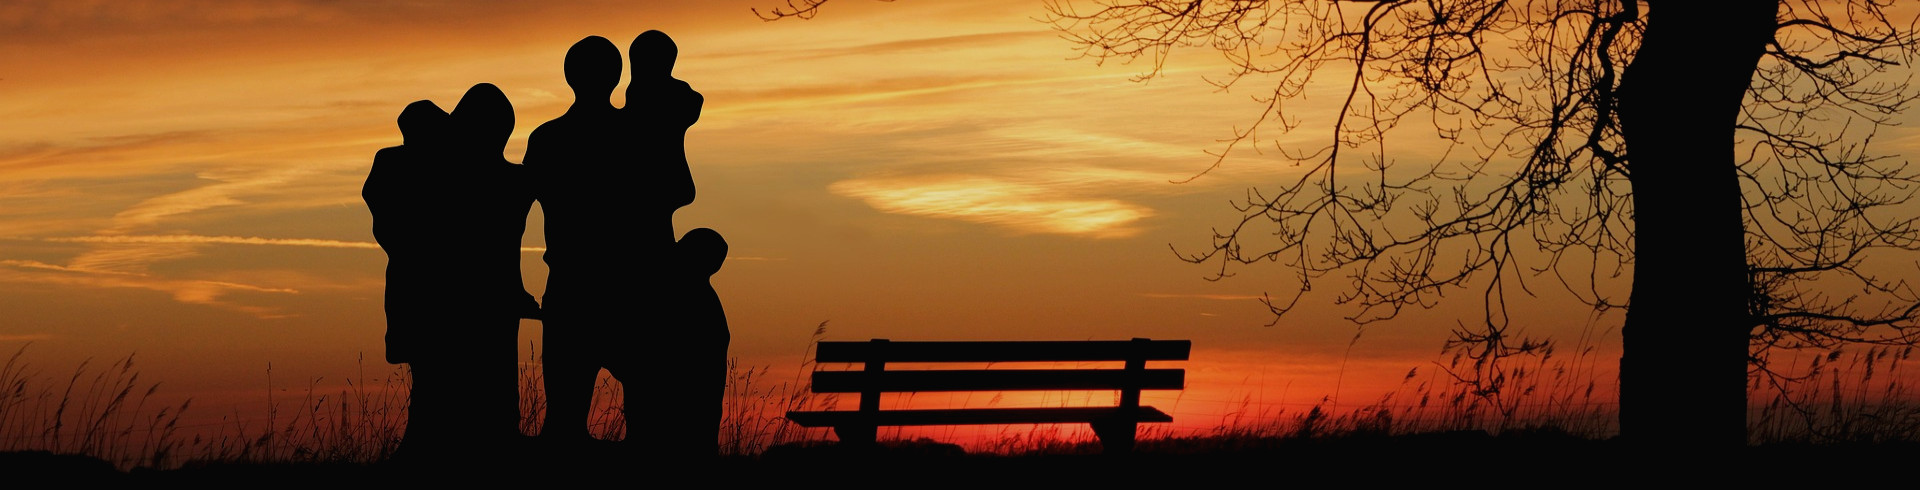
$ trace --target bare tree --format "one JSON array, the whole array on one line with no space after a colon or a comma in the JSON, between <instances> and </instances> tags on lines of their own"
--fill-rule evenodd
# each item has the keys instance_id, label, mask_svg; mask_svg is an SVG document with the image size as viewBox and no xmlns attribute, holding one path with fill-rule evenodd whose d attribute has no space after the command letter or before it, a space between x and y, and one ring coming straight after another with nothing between
<instances>
[{"instance_id":1,"label":"bare tree","mask_svg":"<svg viewBox=\"0 0 1920 490\"><path fill-rule=\"evenodd\" d=\"M1234 204L1241 218L1214 231L1210 248L1180 254L1185 261L1216 266L1213 279L1231 277L1239 266L1274 261L1293 272L1294 286L1264 301L1277 318L1298 306L1318 282L1345 280L1332 301L1355 308L1351 320L1363 323L1393 318L1408 308L1431 308L1446 291L1476 287L1484 303L1484 317L1456 331L1452 346L1485 363L1548 345L1519 335L1507 316L1506 302L1544 282L1565 288L1598 310L1625 308L1620 390L1622 436L1635 441L1726 447L1745 443L1748 380L1779 376L1766 361L1771 350L1862 343L1912 345L1919 339L1920 295L1896 275L1885 275L1878 250L1920 251L1920 232L1910 200L1920 177L1901 162L1866 150L1874 135L1915 98L1904 66L1920 49L1914 21L1900 21L1890 0L1090 0L1049 0L1045 18L1089 60L1148 61L1141 79L1153 78L1181 48L1200 47L1221 54L1232 69L1211 81L1224 91L1253 87L1263 108L1252 123L1235 129L1204 173L1222 165L1234 149L1273 142L1272 135L1303 132L1325 135L1317 147L1272 146L1280 158L1301 168L1296 179L1251 188ZM1331 121L1307 119L1295 108L1301 97L1334 77L1345 94ZM1438 135L1450 149L1439 156L1392 150L1389 134L1407 122Z\"/></svg>"}]
</instances>

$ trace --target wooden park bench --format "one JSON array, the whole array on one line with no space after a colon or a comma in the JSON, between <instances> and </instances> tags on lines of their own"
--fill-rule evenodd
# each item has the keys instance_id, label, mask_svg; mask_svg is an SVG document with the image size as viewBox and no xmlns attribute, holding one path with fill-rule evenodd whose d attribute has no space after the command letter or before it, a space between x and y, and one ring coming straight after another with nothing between
<instances>
[{"instance_id":1,"label":"wooden park bench","mask_svg":"<svg viewBox=\"0 0 1920 490\"><path fill-rule=\"evenodd\" d=\"M892 341L820 341L816 349L817 363L864 363L863 370L812 372L811 388L814 393L860 393L858 411L790 411L785 418L804 427L832 427L843 445L874 446L877 426L903 426L1089 423L1107 453L1131 451L1139 422L1171 423L1173 417L1151 406L1140 406L1140 390L1184 390L1184 369L1146 369L1146 361L1188 360L1191 344L1188 340L1153 340L1136 338L1130 341ZM1075 390L1119 390L1118 406L880 410L881 393L1004 391L1070 391ZM890 363L1093 362L1124 361L1123 369L933 369L887 370Z\"/></svg>"}]
</instances>

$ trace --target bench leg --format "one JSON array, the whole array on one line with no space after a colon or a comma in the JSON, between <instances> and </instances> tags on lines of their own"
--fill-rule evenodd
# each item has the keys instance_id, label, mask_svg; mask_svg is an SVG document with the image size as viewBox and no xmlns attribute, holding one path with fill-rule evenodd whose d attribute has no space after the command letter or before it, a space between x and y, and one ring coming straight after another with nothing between
<instances>
[{"instance_id":1,"label":"bench leg","mask_svg":"<svg viewBox=\"0 0 1920 490\"><path fill-rule=\"evenodd\" d=\"M870 426L835 426L833 430L843 446L852 447L876 447L876 439L877 427Z\"/></svg>"},{"instance_id":2,"label":"bench leg","mask_svg":"<svg viewBox=\"0 0 1920 490\"><path fill-rule=\"evenodd\" d=\"M1126 421L1097 421L1090 424L1101 443L1105 453L1112 454L1120 454L1132 452L1135 442L1137 422L1130 420Z\"/></svg>"}]
</instances>

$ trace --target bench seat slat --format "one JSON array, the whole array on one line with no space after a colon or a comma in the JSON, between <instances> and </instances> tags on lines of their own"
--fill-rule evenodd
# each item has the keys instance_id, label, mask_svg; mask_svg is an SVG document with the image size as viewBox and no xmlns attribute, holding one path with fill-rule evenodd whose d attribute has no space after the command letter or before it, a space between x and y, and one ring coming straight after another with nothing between
<instances>
[{"instance_id":1,"label":"bench seat slat","mask_svg":"<svg viewBox=\"0 0 1920 490\"><path fill-rule=\"evenodd\" d=\"M947 342L901 341L891 342L819 341L815 355L817 362L1004 362L1046 362L1119 361L1135 358L1146 360L1188 360L1191 348L1191 340L1155 340L1151 341L963 341Z\"/></svg>"},{"instance_id":2,"label":"bench seat slat","mask_svg":"<svg viewBox=\"0 0 1920 490\"><path fill-rule=\"evenodd\" d=\"M876 412L842 411L787 412L787 419L804 427L826 427L846 425L907 426L947 425L989 425L1035 423L1088 423L1112 419L1120 413L1120 407L1048 407L1044 408L962 409L910 410L888 410ZM1172 422L1172 417L1151 406L1141 406L1131 419L1138 422Z\"/></svg>"},{"instance_id":3,"label":"bench seat slat","mask_svg":"<svg viewBox=\"0 0 1920 490\"><path fill-rule=\"evenodd\" d=\"M815 371L812 375L812 391L819 393L896 392L1097 390L1147 389L1152 390L1184 390L1184 369L1149 369L1134 371L1119 369L1055 370L938 370L916 371Z\"/></svg>"}]
</instances>

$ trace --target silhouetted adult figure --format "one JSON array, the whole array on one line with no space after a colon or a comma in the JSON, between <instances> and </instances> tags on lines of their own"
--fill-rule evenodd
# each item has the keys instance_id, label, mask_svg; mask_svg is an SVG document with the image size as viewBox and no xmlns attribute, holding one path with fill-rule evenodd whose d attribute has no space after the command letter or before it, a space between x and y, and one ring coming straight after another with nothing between
<instances>
[{"instance_id":1,"label":"silhouetted adult figure","mask_svg":"<svg viewBox=\"0 0 1920 490\"><path fill-rule=\"evenodd\" d=\"M544 371L548 403L542 436L558 442L587 441L586 424L597 372L605 366L626 388L630 438L638 447L670 449L670 456L688 456L699 447L711 455L717 434L719 407L705 410L685 399L724 389L725 324L719 317L720 385L706 383L708 371L690 367L713 362L713 335L693 336L690 320L711 327L717 306L692 313L685 301L693 284L685 280L684 261L677 251L672 214L695 198L684 150L685 131L698 119L703 97L670 75L678 50L664 33L649 31L636 38L629 50L633 73L626 108L615 110L607 101L619 80L620 54L609 40L592 35L569 49L564 70L577 99L565 114L537 128L530 137L526 164L538 174L538 198L546 215L549 279L543 305ZM655 340L668 347L660 365L688 367L685 372L661 371L627 363ZM701 342L690 344L673 343L694 336ZM650 425L642 438L641 425Z\"/></svg>"},{"instance_id":2,"label":"silhouetted adult figure","mask_svg":"<svg viewBox=\"0 0 1920 490\"><path fill-rule=\"evenodd\" d=\"M390 253L388 360L409 363L412 376L407 432L396 460L458 464L504 457L518 430L517 319L538 309L520 282L518 256L521 236L532 198L523 169L500 156L513 126L512 109L504 94L491 84L479 84L469 90L452 113L441 117L418 152L409 140L403 166L384 165L381 151L364 192L375 215L375 236ZM438 114L437 107L415 103L406 113Z\"/></svg>"},{"instance_id":3,"label":"silhouetted adult figure","mask_svg":"<svg viewBox=\"0 0 1920 490\"><path fill-rule=\"evenodd\" d=\"M610 321L630 325L655 312L637 308L633 302L645 293L633 284L646 279L642 265L658 261L654 244L662 233L671 240L670 220L663 233L656 221L634 214L636 203L649 201L644 174L625 156L628 134L609 99L621 76L622 62L618 48L604 37L590 36L575 43L566 54L563 72L576 100L564 114L537 127L530 135L524 164L535 174L536 196L544 213L549 275L542 303L543 343L543 372L547 405L540 437L554 442L571 443L590 439L586 429L594 385L609 339L598 336Z\"/></svg>"},{"instance_id":4,"label":"silhouetted adult figure","mask_svg":"<svg viewBox=\"0 0 1920 490\"><path fill-rule=\"evenodd\" d=\"M526 221L534 198L526 168L508 161L502 156L515 124L514 110L505 94L495 85L483 83L470 88L449 116L456 131L448 174L449 214L441 217L453 227L439 256L448 265L447 284L465 306L448 316L459 319L439 339L448 359L449 415L458 422L457 429L478 448L497 454L502 445L518 437L519 408L517 343L519 319L538 316L539 305L525 289L520 270L520 252Z\"/></svg>"}]
</instances>

